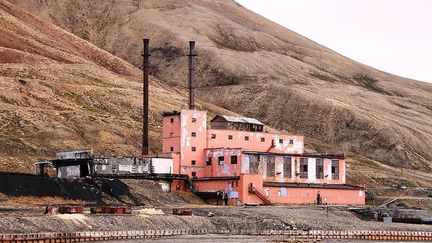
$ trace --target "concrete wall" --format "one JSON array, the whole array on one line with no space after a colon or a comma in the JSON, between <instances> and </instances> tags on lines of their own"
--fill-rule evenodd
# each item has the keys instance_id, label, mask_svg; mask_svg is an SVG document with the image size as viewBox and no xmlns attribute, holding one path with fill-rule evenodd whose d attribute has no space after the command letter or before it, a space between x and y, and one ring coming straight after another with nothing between
<instances>
[{"instance_id":1,"label":"concrete wall","mask_svg":"<svg viewBox=\"0 0 432 243\"><path fill-rule=\"evenodd\" d=\"M99 158L95 158L93 161L93 169L94 173L99 174L119 174L142 173L150 173L151 160L150 158L132 157L127 157L113 156L115 157Z\"/></svg>"},{"instance_id":2,"label":"concrete wall","mask_svg":"<svg viewBox=\"0 0 432 243\"><path fill-rule=\"evenodd\" d=\"M231 130L209 129L207 132L207 148L241 148L246 151L272 152L277 153L291 153L300 154L304 152L304 140L303 136L299 136L280 134L274 134L259 132L254 132ZM291 139L293 144L289 143ZM233 139L229 139L231 135ZM247 136L248 140L245 140ZM271 145L274 144L274 147Z\"/></svg>"},{"instance_id":3,"label":"concrete wall","mask_svg":"<svg viewBox=\"0 0 432 243\"><path fill-rule=\"evenodd\" d=\"M90 149L86 149L82 150L66 151L56 153L56 158L59 159L76 159L91 158L92 154L92 150Z\"/></svg>"},{"instance_id":4,"label":"concrete wall","mask_svg":"<svg viewBox=\"0 0 432 243\"><path fill-rule=\"evenodd\" d=\"M80 174L80 169L81 165L72 165L70 166L63 166L58 168L57 171L57 177L62 178L79 178L81 173Z\"/></svg>"},{"instance_id":5,"label":"concrete wall","mask_svg":"<svg viewBox=\"0 0 432 243\"><path fill-rule=\"evenodd\" d=\"M151 158L152 173L168 173L172 174L173 172L173 159L169 158Z\"/></svg>"},{"instance_id":6,"label":"concrete wall","mask_svg":"<svg viewBox=\"0 0 432 243\"><path fill-rule=\"evenodd\" d=\"M205 174L205 161L204 150L207 146L206 142L207 122L206 111L188 110L183 110L178 114L163 117L163 153L179 152L180 156L179 158L180 164L179 172L182 174L188 174L191 178L194 173L199 177L203 177ZM173 146L174 151L169 150ZM177 164L176 160L173 164ZM192 164L194 160L195 164Z\"/></svg>"},{"instance_id":7,"label":"concrete wall","mask_svg":"<svg viewBox=\"0 0 432 243\"><path fill-rule=\"evenodd\" d=\"M263 189L263 177L260 175L247 174L243 174L240 178L239 183L240 188L239 189L239 199L242 204L261 204L263 203L261 199L256 195L248 192L248 187L250 183L252 183L254 187L262 191Z\"/></svg>"},{"instance_id":8,"label":"concrete wall","mask_svg":"<svg viewBox=\"0 0 432 243\"><path fill-rule=\"evenodd\" d=\"M274 187L264 187L264 191L268 191L268 194L272 201L279 204L309 204L316 203L317 194L319 190L323 203L334 204L342 204L361 205L365 205L365 195L364 190L331 189L315 188L308 188Z\"/></svg>"},{"instance_id":9,"label":"concrete wall","mask_svg":"<svg viewBox=\"0 0 432 243\"><path fill-rule=\"evenodd\" d=\"M239 176L241 171L241 159L242 153L241 149L209 149L205 151L205 155L206 159L210 159L211 163L211 166L205 166L205 172L204 177L216 177L235 176ZM231 156L237 157L237 163L234 165ZM224 157L223 163L219 164L219 157Z\"/></svg>"},{"instance_id":10,"label":"concrete wall","mask_svg":"<svg viewBox=\"0 0 432 243\"><path fill-rule=\"evenodd\" d=\"M142 173L173 173L173 169L174 167L172 158L151 158L133 157L129 157L113 156L115 157L99 158L95 158L93 161L93 169L94 173L99 174L119 174Z\"/></svg>"}]
</instances>

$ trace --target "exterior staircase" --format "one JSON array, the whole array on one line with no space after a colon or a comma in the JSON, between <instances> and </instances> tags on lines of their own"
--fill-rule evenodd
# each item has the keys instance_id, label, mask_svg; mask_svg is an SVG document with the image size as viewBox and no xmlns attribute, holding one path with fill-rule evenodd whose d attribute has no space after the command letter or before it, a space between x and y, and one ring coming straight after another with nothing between
<instances>
[{"instance_id":1,"label":"exterior staircase","mask_svg":"<svg viewBox=\"0 0 432 243\"><path fill-rule=\"evenodd\" d=\"M264 192L255 187L254 187L252 183L250 183L248 187L248 191L249 193L253 193L259 197L264 203L266 205L274 205L274 202L267 196L266 196Z\"/></svg>"}]
</instances>

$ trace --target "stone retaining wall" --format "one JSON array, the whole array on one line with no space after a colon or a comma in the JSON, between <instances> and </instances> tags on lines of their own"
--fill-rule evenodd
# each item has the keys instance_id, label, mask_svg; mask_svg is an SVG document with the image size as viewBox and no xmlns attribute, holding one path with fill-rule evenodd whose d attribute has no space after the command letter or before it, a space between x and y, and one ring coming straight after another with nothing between
<instances>
[{"instance_id":1,"label":"stone retaining wall","mask_svg":"<svg viewBox=\"0 0 432 243\"><path fill-rule=\"evenodd\" d=\"M299 230L263 230L259 231L242 229L240 230L212 230L201 229L197 230L156 230L134 231L108 231L86 232L64 233L45 233L23 234L6 234L0 235L1 242L8 243L36 242L40 243L63 242L75 242L92 241L113 240L136 239L174 236L179 235L200 235L213 234L236 235L273 235L286 236L286 238L297 239L344 239L367 240L382 240L425 241L432 241L432 232L400 231L380 231L358 230L338 231L316 230L305 231Z\"/></svg>"}]
</instances>

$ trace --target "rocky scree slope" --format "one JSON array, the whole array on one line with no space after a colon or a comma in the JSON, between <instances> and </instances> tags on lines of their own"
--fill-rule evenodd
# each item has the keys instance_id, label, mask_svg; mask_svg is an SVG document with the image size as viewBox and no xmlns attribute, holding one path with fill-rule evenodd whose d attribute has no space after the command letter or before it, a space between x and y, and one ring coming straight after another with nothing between
<instances>
[{"instance_id":1,"label":"rocky scree slope","mask_svg":"<svg viewBox=\"0 0 432 243\"><path fill-rule=\"evenodd\" d=\"M144 36L151 38L153 68L152 73L166 83L184 87L187 73L184 57L187 51L187 40L196 39L199 53L197 71L199 97L205 100L247 116L252 116L278 129L302 134L391 166L408 168L427 172L432 169L432 85L388 74L349 59L250 11L231 0L172 0L168 1L146 0L93 1L77 0L50 0L40 1L10 0L47 20L87 40L136 66L140 65L140 58L137 52L142 48L140 43L132 40L140 39Z\"/></svg>"},{"instance_id":2,"label":"rocky scree slope","mask_svg":"<svg viewBox=\"0 0 432 243\"><path fill-rule=\"evenodd\" d=\"M33 172L33 164L39 158L52 158L55 152L66 149L93 148L96 153L139 155L141 150L142 75L139 69L84 40L58 27L53 25L6 1L0 0L0 148L0 171ZM187 104L183 92L150 78L150 143L152 152L159 152L161 145L161 112L182 108ZM212 113L233 113L204 102L198 102L198 108L208 110Z\"/></svg>"}]
</instances>

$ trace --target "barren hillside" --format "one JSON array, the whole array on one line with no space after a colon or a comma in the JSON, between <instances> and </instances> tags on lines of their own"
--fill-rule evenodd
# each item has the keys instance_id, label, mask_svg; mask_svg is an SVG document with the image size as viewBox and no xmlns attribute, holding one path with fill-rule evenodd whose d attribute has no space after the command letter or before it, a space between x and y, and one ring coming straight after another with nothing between
<instances>
[{"instance_id":1,"label":"barren hillside","mask_svg":"<svg viewBox=\"0 0 432 243\"><path fill-rule=\"evenodd\" d=\"M278 25L248 10L231 0L172 0L168 1L146 0L87 1L83 0L47 0L41 1L11 0L45 19L70 31L136 66L140 66L140 58L137 54L141 48L140 43L136 41L144 36L151 38L152 60L156 63L153 69L154 75L166 83L184 86L187 72L184 60L188 40L193 39L197 41L199 57L198 64L199 94L200 98L242 114L257 118L279 129L303 134L389 165L427 171L432 170L432 85L388 74L346 58L308 39Z\"/></svg>"},{"instance_id":2,"label":"barren hillside","mask_svg":"<svg viewBox=\"0 0 432 243\"><path fill-rule=\"evenodd\" d=\"M31 172L36 159L50 157L58 150L86 147L92 147L99 153L140 154L141 124L141 101L142 97L141 70L66 31L39 18L4 0L0 1L0 86L0 171ZM386 124L367 123L368 113L358 108L351 110L360 101L354 100L350 103L339 101L343 83L329 82L305 78L304 84L289 84L302 69L296 70L284 79L275 72L271 79L264 78L270 66L262 66L263 73L255 75L258 70L251 70L251 76L233 76L237 69L243 72L245 61L235 60L238 64L214 53L224 53L231 55L271 56L276 54L269 51L244 52L216 46L199 35L182 37L175 33L169 39L163 30L171 25L161 23L162 27L151 32L133 33L133 36L110 33L115 37L124 40L122 45L135 47L129 51L130 60L138 66L141 40L144 36L151 36L153 73L166 80L151 79L150 92L150 143L152 152L160 151L160 112L184 107L187 103L182 89L173 88L168 84L182 84L187 70L186 51L187 40L195 36L199 43L199 74L201 98L217 102L247 115L255 116L280 128L297 133L301 132L324 138L341 133L329 144L317 139L306 138L309 149L334 152L347 152L334 144L345 145L339 141L343 134L350 135L353 141L365 142L362 136L370 136L367 131ZM387 187L395 183L403 183L410 186L428 187L432 182L432 175L412 169L401 170L370 159L355 153L348 153L348 183L364 183L371 187ZM49 1L23 2L22 5L33 4L33 11L45 11L43 16L55 16L59 18L71 18L71 23L80 22L58 9L58 13L50 15L57 5ZM199 99L198 108L215 113L236 114ZM94 34L114 29L83 24L74 29ZM139 11L153 11L152 18L159 18L157 14L173 11L182 3ZM349 125L336 126L334 119L342 120L348 114L354 117ZM231 76L237 84L212 87L217 80L228 80ZM358 88L359 97L379 94ZM176 11L197 8L204 12L205 7L198 5L188 5ZM323 97L324 88L329 89L334 85L336 92L330 92L321 100L315 96ZM94 14L101 14L99 7L108 2L95 2ZM123 8L118 8L118 14L108 8L104 12L119 17ZM330 106L333 110L331 120L324 116ZM372 118L383 115L370 108ZM344 84L346 90L355 89L359 86ZM298 99L300 103L287 103L286 99ZM414 142L398 141L398 143L413 146ZM387 143L376 144L376 149L382 149ZM209 72L202 68L206 65L214 70ZM417 117L418 121L430 114L424 111L424 116ZM114 23L126 24L114 17ZM380 133L376 132L377 141L381 141ZM417 109L406 109L406 112L417 112ZM233 71L228 71L227 67L233 65ZM303 114L304 116L296 117L291 114ZM101 16L101 21L110 18ZM261 61L263 65L271 59ZM258 65L251 60L251 66ZM99 29L90 31L89 27ZM394 96L382 96L386 99Z\"/></svg>"},{"instance_id":3,"label":"barren hillside","mask_svg":"<svg viewBox=\"0 0 432 243\"><path fill-rule=\"evenodd\" d=\"M9 171L32 172L34 163L38 157L44 158L53 156L56 151L67 149L86 148L90 147L101 153L132 154L138 155L140 151L141 135L142 91L141 70L68 32L32 15L5 1L0 0L0 133L0 171ZM150 86L150 111L151 151L160 152L160 135L161 113L168 110L179 109L186 104L183 94L179 91L152 79ZM217 112L230 113L208 103L199 103L200 108Z\"/></svg>"}]
</instances>

